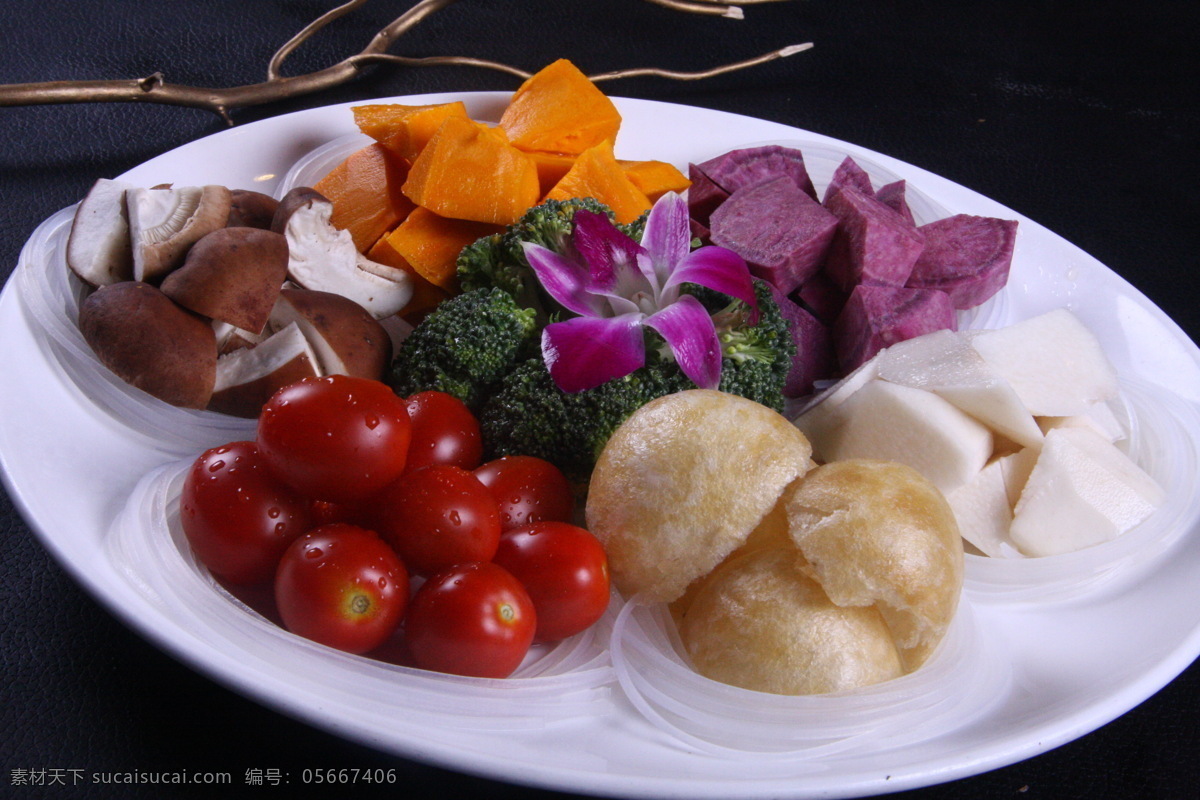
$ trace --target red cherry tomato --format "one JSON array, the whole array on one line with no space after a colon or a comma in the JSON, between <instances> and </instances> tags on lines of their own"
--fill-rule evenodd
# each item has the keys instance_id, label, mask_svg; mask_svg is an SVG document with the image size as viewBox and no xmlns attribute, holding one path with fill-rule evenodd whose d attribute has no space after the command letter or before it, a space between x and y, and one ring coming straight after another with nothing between
<instances>
[{"instance_id":1,"label":"red cherry tomato","mask_svg":"<svg viewBox=\"0 0 1200 800\"><path fill-rule=\"evenodd\" d=\"M430 575L460 563L471 561L489 561L494 554L501 534L499 509L491 494L470 472L451 465L433 465L403 476L370 501L372 526L396 551L410 570L421 575Z\"/></svg>"},{"instance_id":2,"label":"red cherry tomato","mask_svg":"<svg viewBox=\"0 0 1200 800\"><path fill-rule=\"evenodd\" d=\"M280 482L268 468L254 442L238 441L208 450L195 460L185 479L181 495L181 522L184 533L197 557L213 574L231 584L244 585L270 582L281 556L290 543L310 528L311 520L307 501Z\"/></svg>"},{"instance_id":3,"label":"red cherry tomato","mask_svg":"<svg viewBox=\"0 0 1200 800\"><path fill-rule=\"evenodd\" d=\"M348 524L337 523L317 528L296 540L286 551L280 561L275 581L276 604L285 627L298 635L347 652L364 653L381 645L397 629L407 606L409 587L407 571L395 552L373 532Z\"/></svg>"},{"instance_id":4,"label":"red cherry tomato","mask_svg":"<svg viewBox=\"0 0 1200 800\"><path fill-rule=\"evenodd\" d=\"M600 542L589 531L569 524L550 521L537 523L503 533L494 561L522 581L534 603L537 615L536 640L542 642L557 641L585 630L599 619L608 607L610 596L610 581L606 554Z\"/></svg>"},{"instance_id":5,"label":"red cherry tomato","mask_svg":"<svg viewBox=\"0 0 1200 800\"><path fill-rule=\"evenodd\" d=\"M453 395L438 391L430 390L411 395L407 400L407 407L412 423L412 434L406 470L410 471L434 464L448 464L469 470L479 466L482 456L482 440L478 421L465 404Z\"/></svg>"},{"instance_id":6,"label":"red cherry tomato","mask_svg":"<svg viewBox=\"0 0 1200 800\"><path fill-rule=\"evenodd\" d=\"M424 669L474 677L505 678L521 664L532 642L536 625L536 613L531 599L519 580L494 563L473 562L459 565L432 577L419 588L411 601L404 623L408 648L415 665Z\"/></svg>"},{"instance_id":7,"label":"red cherry tomato","mask_svg":"<svg viewBox=\"0 0 1200 800\"><path fill-rule=\"evenodd\" d=\"M486 463L474 470L476 477L491 490L500 507L503 530L508 530L543 520L570 522L574 511L574 497L569 483L561 471L550 462L531 456L518 455L503 457Z\"/></svg>"},{"instance_id":8,"label":"red cherry tomato","mask_svg":"<svg viewBox=\"0 0 1200 800\"><path fill-rule=\"evenodd\" d=\"M259 417L257 439L259 448L273 471L287 484L312 498L345 504L364 498L392 482L404 470L411 433L405 402L379 381L340 375L318 378L308 378L280 389L264 406Z\"/></svg>"}]
</instances>

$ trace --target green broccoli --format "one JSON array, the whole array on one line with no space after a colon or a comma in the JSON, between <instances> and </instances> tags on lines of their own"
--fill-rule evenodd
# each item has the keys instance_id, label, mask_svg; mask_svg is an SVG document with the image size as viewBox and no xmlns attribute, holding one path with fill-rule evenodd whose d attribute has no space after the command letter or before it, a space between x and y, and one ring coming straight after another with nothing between
<instances>
[{"instance_id":1,"label":"green broccoli","mask_svg":"<svg viewBox=\"0 0 1200 800\"><path fill-rule=\"evenodd\" d=\"M483 439L491 457L520 454L540 457L558 466L570 480L578 484L586 482L603 447L616 428L639 407L659 396L694 387L674 362L653 358L651 363L626 376L578 393L565 393L557 387L539 355L525 361L507 375L481 409L479 418Z\"/></svg>"},{"instance_id":2,"label":"green broccoli","mask_svg":"<svg viewBox=\"0 0 1200 800\"><path fill-rule=\"evenodd\" d=\"M658 397L695 386L669 356L659 335L647 330L647 364L627 376L578 393L563 393L554 383L539 355L529 359L505 376L480 411L481 431L491 456L519 454L539 456L557 465L573 482L585 483L608 438L637 408ZM783 385L796 349L786 323L765 282L754 281L759 310L758 324L750 325L750 308L743 302L693 284L686 288L713 312L723 350L720 390L740 395L782 412L783 408Z\"/></svg>"},{"instance_id":3,"label":"green broccoli","mask_svg":"<svg viewBox=\"0 0 1200 800\"><path fill-rule=\"evenodd\" d=\"M530 242L569 256L574 252L570 239L575 211L582 209L604 214L613 220L613 213L607 206L591 197L562 200L550 199L530 209L515 223L507 227L504 232L485 236L463 249L457 260L457 274L462 290L497 287L506 291L523 307L536 309L543 324L554 313L561 310L542 290L524 255L521 243ZM643 217L619 228L639 241L646 221Z\"/></svg>"},{"instance_id":4,"label":"green broccoli","mask_svg":"<svg viewBox=\"0 0 1200 800\"><path fill-rule=\"evenodd\" d=\"M782 413L784 409L783 388L797 350L790 328L771 292L769 285L760 279L754 279L754 288L759 312L757 323L750 325L750 308L743 302L701 286L689 285L686 290L698 298L713 314L723 352L723 358L720 390L748 398Z\"/></svg>"},{"instance_id":5,"label":"green broccoli","mask_svg":"<svg viewBox=\"0 0 1200 800\"><path fill-rule=\"evenodd\" d=\"M443 302L422 321L402 343L391 366L387 381L398 394L405 396L424 390L436 389L458 397L471 408L477 408L493 387L516 363L529 355L537 340L534 310L520 307L509 294L498 288L481 288L465 292Z\"/></svg>"}]
</instances>

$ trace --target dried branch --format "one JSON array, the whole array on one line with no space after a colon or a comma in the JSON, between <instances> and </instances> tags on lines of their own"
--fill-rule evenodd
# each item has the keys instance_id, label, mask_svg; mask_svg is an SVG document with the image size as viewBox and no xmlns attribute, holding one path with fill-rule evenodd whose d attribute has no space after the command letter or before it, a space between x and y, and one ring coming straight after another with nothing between
<instances>
[{"instance_id":1,"label":"dried branch","mask_svg":"<svg viewBox=\"0 0 1200 800\"><path fill-rule=\"evenodd\" d=\"M505 73L523 79L532 73L510 65L466 56L408 57L388 53L393 44L427 18L458 0L420 0L376 34L362 50L326 68L295 76L282 75L282 68L287 58L328 24L364 5L369 0L349 0L322 14L279 48L271 58L264 82L224 88L208 88L169 83L160 71L139 79L64 81L0 85L0 106L14 106L98 102L148 102L211 110L232 126L231 110L271 103L336 87L357 78L370 64L388 63L414 67L450 65L477 67ZM682 72L653 68L633 68L590 76L598 81L640 76L652 76L678 80L701 79L758 65L811 48L810 43L785 47L757 57L696 72ZM713 0L646 0L661 6L687 13L713 14L741 20L742 8ZM744 4L778 2L787 0L740 0Z\"/></svg>"}]
</instances>

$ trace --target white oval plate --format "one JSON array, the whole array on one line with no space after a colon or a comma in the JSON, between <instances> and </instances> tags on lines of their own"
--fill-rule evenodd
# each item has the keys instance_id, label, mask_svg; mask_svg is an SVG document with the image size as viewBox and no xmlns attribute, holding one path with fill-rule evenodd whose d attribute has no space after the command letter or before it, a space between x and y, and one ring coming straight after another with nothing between
<instances>
[{"instance_id":1,"label":"white oval plate","mask_svg":"<svg viewBox=\"0 0 1200 800\"><path fill-rule=\"evenodd\" d=\"M179 468L179 448L158 446L95 404L21 304L12 281L0 297L0 337L12 355L0 393L0 458L10 493L44 544L69 571L123 620L165 649L227 686L326 730L399 755L506 781L586 793L669 798L845 797L906 789L950 780L1022 760L1093 730L1148 698L1200 655L1200 587L1189 566L1200 558L1200 513L1189 506L1168 549L1065 601L1031 603L992 598L970 603L972 636L985 642L990 656L1008 660L993 703L975 710L966 724L952 724L896 746L785 753L699 749L646 719L613 679L573 700L569 714L512 708L512 725L463 725L459 714L438 715L439 682L397 671L371 672L370 693L402 708L407 693L423 692L420 714L363 714L363 695L322 681L323 672L358 668L298 641L277 648L257 646L250 620L240 629L236 604L199 604L195 610L157 604L154 589L130 577L148 565L127 561L139 548L113 547L113 531L130 525L129 499L147 491L142 477ZM1200 432L1200 352L1180 329L1133 287L1077 248L1010 209L928 172L863 148L771 122L695 108L638 100L617 100L624 122L616 150L623 159L656 158L684 165L750 142L809 142L880 165L949 211L1020 219L1017 250L999 324L1067 305L1096 333L1122 376L1168 393L1184 413L1186 453L1194 457ZM222 132L152 159L120 177L137 185L213 183L272 192L294 163L324 143L355 132L348 104L290 114ZM401 103L429 103L463 98L476 118L497 119L508 95L502 92L396 98ZM518 705L522 687L497 685L489 709L509 691ZM449 678L443 684L448 699L457 691Z\"/></svg>"}]
</instances>

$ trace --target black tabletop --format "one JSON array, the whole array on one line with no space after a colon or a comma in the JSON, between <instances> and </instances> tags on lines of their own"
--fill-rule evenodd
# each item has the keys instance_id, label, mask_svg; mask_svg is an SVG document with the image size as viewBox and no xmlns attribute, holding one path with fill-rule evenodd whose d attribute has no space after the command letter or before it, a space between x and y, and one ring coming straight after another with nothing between
<instances>
[{"instance_id":1,"label":"black tabletop","mask_svg":"<svg viewBox=\"0 0 1200 800\"><path fill-rule=\"evenodd\" d=\"M1140 3L1011 0L1007 3L799 1L745 5L745 21L687 14L640 0L461 0L424 21L392 49L409 56L461 55L501 61L531 71L564 56L591 74L640 65L694 71L803 41L816 43L810 52L694 83L645 76L604 85L608 94L677 102L765 118L863 145L947 177L1034 219L1082 248L1135 285L1195 338L1200 329L1197 301L1200 114L1200 5L1180 0ZM214 792L69 780L77 772L227 771L240 783L253 769L386 768L400 777L387 791L403 797L566 797L556 792L500 783L396 758L308 726L236 694L153 647L107 612L54 562L5 494L0 494L0 640L3 656L0 717L0 795L7 797L204 797ZM132 0L6 0L0 19L0 83L145 77L159 71L181 85L228 86L261 81L273 50L336 2L332 0L207 0L203 3L149 3ZM0 268L7 279L23 243L41 220L79 199L94 181L227 126L213 113L190 108L124 103L0 108ZM1193 665L1156 695L1095 732L1021 763L899 796L929 798L1172 798L1193 796L1200 781L1200 667ZM515 77L465 66L390 66L371 67L360 79L316 94L233 112L235 125L323 104L436 91L514 89ZM414 3L409 0L370 0L296 51L287 72L316 70L361 49L377 30ZM67 786L23 786L35 771L68 775ZM242 787L249 796L279 795L269 784Z\"/></svg>"}]
</instances>

